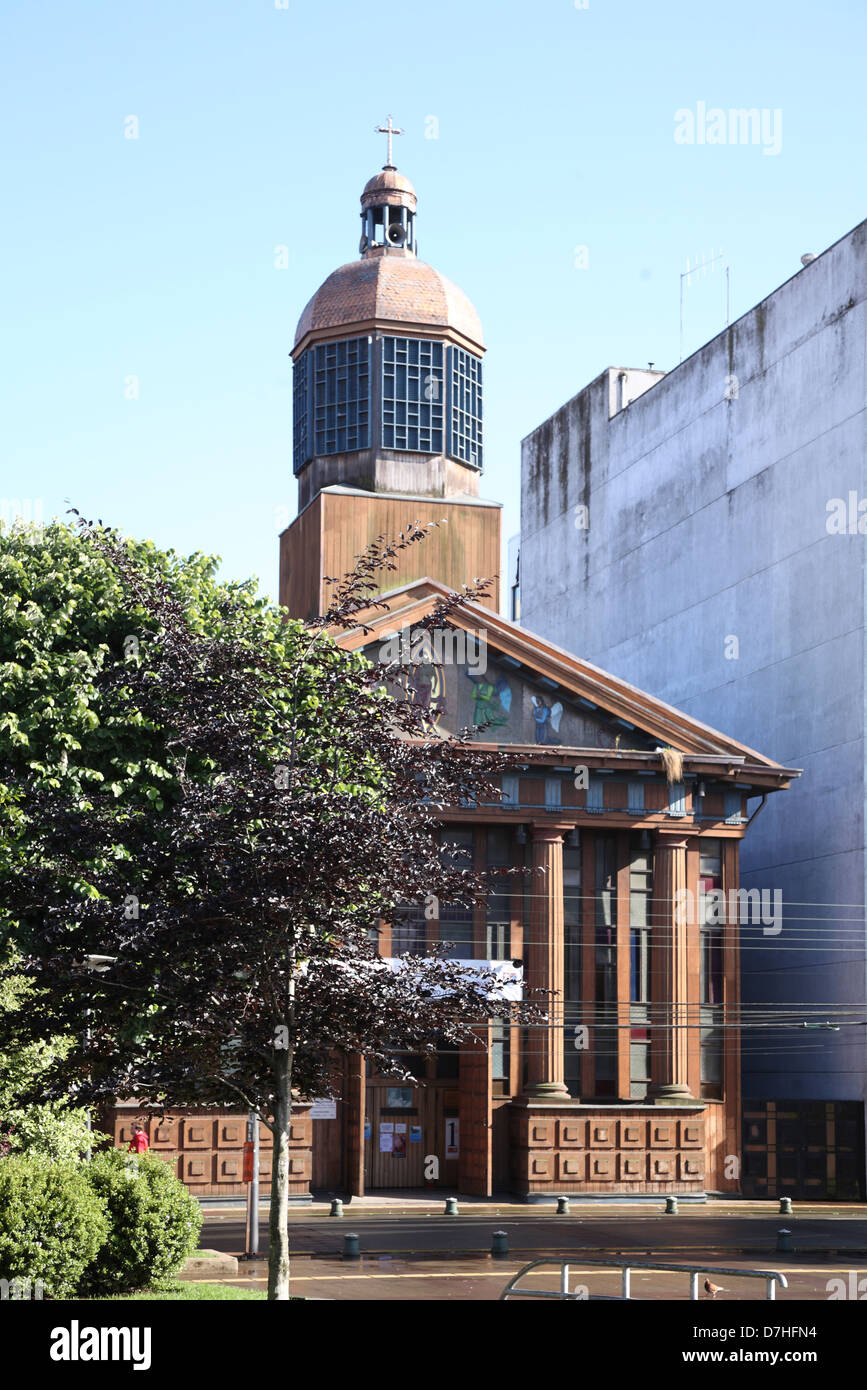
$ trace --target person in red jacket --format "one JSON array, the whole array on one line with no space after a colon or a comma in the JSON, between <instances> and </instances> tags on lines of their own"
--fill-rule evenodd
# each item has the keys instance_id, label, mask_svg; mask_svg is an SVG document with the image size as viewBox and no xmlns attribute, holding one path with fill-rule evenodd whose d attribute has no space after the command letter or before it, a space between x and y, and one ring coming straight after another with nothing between
<instances>
[{"instance_id":1,"label":"person in red jacket","mask_svg":"<svg viewBox=\"0 0 867 1390\"><path fill-rule=\"evenodd\" d=\"M144 1129L141 1125L137 1123L133 1125L133 1133L132 1138L128 1147L128 1152L140 1154L145 1153L149 1148L149 1141L146 1133Z\"/></svg>"}]
</instances>

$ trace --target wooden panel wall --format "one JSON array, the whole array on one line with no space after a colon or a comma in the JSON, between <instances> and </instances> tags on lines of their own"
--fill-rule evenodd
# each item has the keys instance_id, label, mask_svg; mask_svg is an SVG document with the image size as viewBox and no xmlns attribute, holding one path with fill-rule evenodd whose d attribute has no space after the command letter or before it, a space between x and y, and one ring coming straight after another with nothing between
<instances>
[{"instance_id":1,"label":"wooden panel wall","mask_svg":"<svg viewBox=\"0 0 867 1390\"><path fill-rule=\"evenodd\" d=\"M440 522L425 539L396 557L397 570L382 573L382 590L390 590L426 576L456 589L478 576L494 580L484 605L499 612L499 591L501 512L499 506L464 504L425 498L404 500L384 494L350 495L322 492L282 533L280 553L280 601L293 616L306 619L317 616L328 600L328 591L320 593L321 576L340 578L354 567L355 557L382 534L393 540L412 523Z\"/></svg>"},{"instance_id":2,"label":"wooden panel wall","mask_svg":"<svg viewBox=\"0 0 867 1390\"><path fill-rule=\"evenodd\" d=\"M292 617L308 619L318 616L322 610L321 559L321 539L322 511L320 499L316 500L299 515L281 535L279 562L279 600L288 610Z\"/></svg>"},{"instance_id":3,"label":"wooden panel wall","mask_svg":"<svg viewBox=\"0 0 867 1390\"><path fill-rule=\"evenodd\" d=\"M242 1182L243 1147L246 1136L246 1115L209 1111L174 1110L167 1117L149 1116L130 1106L119 1106L107 1112L103 1123L115 1147L126 1149L131 1139L133 1122L141 1123L148 1134L152 1154L166 1162L178 1178L198 1197L230 1196L246 1199L247 1185ZM293 1110L290 1138L290 1194L295 1197L309 1195L311 1172L312 1125L308 1106L295 1106ZM272 1136L267 1128L260 1124L260 1191L266 1195L270 1189L271 1175Z\"/></svg>"}]
</instances>

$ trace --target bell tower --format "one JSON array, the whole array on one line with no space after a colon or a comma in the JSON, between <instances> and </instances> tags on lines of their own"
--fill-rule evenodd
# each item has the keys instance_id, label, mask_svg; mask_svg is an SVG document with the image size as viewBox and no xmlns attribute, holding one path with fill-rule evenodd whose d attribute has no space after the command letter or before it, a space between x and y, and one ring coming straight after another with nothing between
<instances>
[{"instance_id":1,"label":"bell tower","mask_svg":"<svg viewBox=\"0 0 867 1390\"><path fill-rule=\"evenodd\" d=\"M361 200L362 233L359 250L362 255L374 254L384 247L404 249L410 254L417 255L415 236L416 195L409 181L398 176L395 180L372 179L364 190ZM392 136L405 133L393 125L389 115L387 125L376 128L377 132L388 136L387 160L381 173L398 175L396 167L392 162Z\"/></svg>"},{"instance_id":2,"label":"bell tower","mask_svg":"<svg viewBox=\"0 0 867 1390\"><path fill-rule=\"evenodd\" d=\"M352 568L355 556L379 535L395 535L415 520L441 523L422 545L412 547L388 582L390 588L426 576L456 588L478 576L494 577L500 570L500 506L478 497L483 461L483 336L478 314L462 291L417 256L417 192L392 161L392 137L403 134L389 119L376 130L388 137L386 165L366 183L361 196L359 257L331 273L309 301L298 322L293 349L293 469L299 485L299 515L281 536L280 600L295 617L316 617L328 600L323 575L340 576ZM499 608L496 583L491 590L490 607Z\"/></svg>"}]
</instances>

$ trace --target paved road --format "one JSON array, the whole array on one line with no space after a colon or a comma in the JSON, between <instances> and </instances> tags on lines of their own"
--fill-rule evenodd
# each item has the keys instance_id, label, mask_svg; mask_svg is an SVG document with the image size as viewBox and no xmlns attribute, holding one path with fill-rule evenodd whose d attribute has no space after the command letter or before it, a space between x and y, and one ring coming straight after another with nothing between
<instances>
[{"instance_id":1,"label":"paved road","mask_svg":"<svg viewBox=\"0 0 867 1390\"><path fill-rule=\"evenodd\" d=\"M777 1232L784 1226L790 1229L796 1254L814 1257L813 1263L837 1258L833 1252L861 1252L867 1262L867 1222L865 1218L746 1216L692 1212L673 1216L624 1214L549 1216L467 1212L455 1218L424 1212L395 1215L348 1210L343 1218L294 1214L291 1223L292 1250L298 1255L321 1257L341 1253L345 1233L358 1232L363 1253L378 1257L488 1252L494 1230L506 1230L510 1250L531 1256L536 1252L667 1252L676 1263L692 1251L714 1252L716 1263L726 1263L725 1252L741 1252L763 1264L776 1248ZM207 1212L201 1238L201 1245L237 1254L244 1249L244 1223L237 1213L223 1215ZM267 1220L260 1227L260 1252L267 1252Z\"/></svg>"},{"instance_id":2,"label":"paved road","mask_svg":"<svg viewBox=\"0 0 867 1390\"><path fill-rule=\"evenodd\" d=\"M292 1257L291 1288L296 1295L345 1301L495 1301L524 1261L472 1255L411 1257L367 1256L356 1262L344 1262L339 1258ZM723 1259L709 1257L707 1263L776 1269L785 1274L789 1287L776 1293L777 1304L793 1300L827 1302L831 1295L863 1298L867 1292L867 1266L852 1268L855 1262L836 1264L806 1260L799 1267L777 1256L766 1260L746 1259L729 1254ZM684 1302L688 1300L688 1275L634 1272L631 1278L633 1299ZM583 1292L587 1298L614 1298L620 1293L620 1273L584 1267L579 1254L570 1268L570 1290ZM765 1281L717 1275L713 1279L723 1290L713 1301L702 1294L701 1305L764 1300ZM255 1262L238 1280L224 1281L265 1290L266 1284L264 1262ZM555 1290L559 1285L556 1271L533 1271L525 1281L531 1286ZM651 1258L679 1263L666 1252L656 1252Z\"/></svg>"}]
</instances>

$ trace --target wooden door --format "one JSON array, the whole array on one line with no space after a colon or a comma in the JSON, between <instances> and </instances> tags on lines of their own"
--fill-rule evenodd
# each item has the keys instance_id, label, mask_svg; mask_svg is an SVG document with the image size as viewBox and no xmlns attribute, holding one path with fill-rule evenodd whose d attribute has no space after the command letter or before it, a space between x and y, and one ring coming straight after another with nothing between
<instances>
[{"instance_id":1,"label":"wooden door","mask_svg":"<svg viewBox=\"0 0 867 1390\"><path fill-rule=\"evenodd\" d=\"M369 1124L369 1136L365 1140L365 1164L366 1184L367 1188L421 1188L424 1184L424 1157L427 1150L424 1138L428 1098L425 1088L389 1085L378 1083L368 1088L366 1114Z\"/></svg>"}]
</instances>

